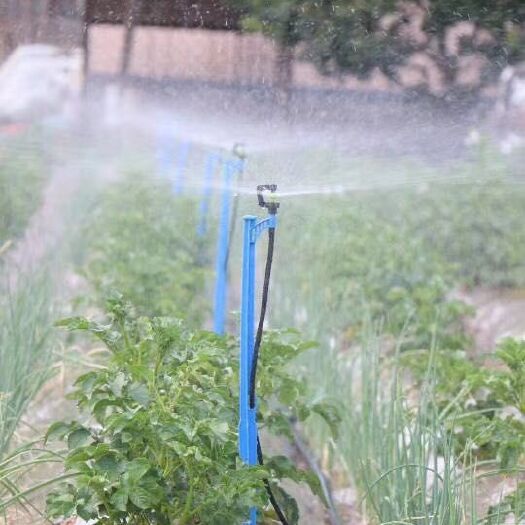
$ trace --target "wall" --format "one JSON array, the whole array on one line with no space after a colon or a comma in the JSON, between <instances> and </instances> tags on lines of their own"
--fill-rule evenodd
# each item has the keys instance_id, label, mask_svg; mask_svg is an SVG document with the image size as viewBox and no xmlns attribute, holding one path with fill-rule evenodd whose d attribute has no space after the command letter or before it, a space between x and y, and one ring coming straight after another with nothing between
<instances>
[{"instance_id":1,"label":"wall","mask_svg":"<svg viewBox=\"0 0 525 525\"><path fill-rule=\"evenodd\" d=\"M134 32L132 54L129 73L136 76L156 79L171 78L176 79L239 85L274 85L276 81L276 65L277 49L271 40L258 34L242 34L231 31L196 29L147 27L137 27ZM104 24L90 26L89 35L90 59L90 72L97 74L115 74L119 73L124 34L123 26ZM320 75L311 64L296 60L294 64L294 85L298 87L341 88L387 90L390 86L389 81L379 72L374 73L369 81L364 82L350 76L342 82L335 79L328 79Z\"/></svg>"}]
</instances>

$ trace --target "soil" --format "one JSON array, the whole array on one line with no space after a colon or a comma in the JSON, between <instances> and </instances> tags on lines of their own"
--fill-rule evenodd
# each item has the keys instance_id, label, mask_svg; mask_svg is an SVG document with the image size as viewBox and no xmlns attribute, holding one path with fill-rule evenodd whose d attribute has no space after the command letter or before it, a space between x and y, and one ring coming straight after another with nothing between
<instances>
[{"instance_id":1,"label":"soil","mask_svg":"<svg viewBox=\"0 0 525 525\"><path fill-rule=\"evenodd\" d=\"M480 355L492 352L495 348L498 341L507 337L512 337L521 339L525 338L525 289L519 290L478 288L471 290L458 291L457 298L474 308L475 312L473 317L465 319L466 330L473 336L475 352Z\"/></svg>"}]
</instances>

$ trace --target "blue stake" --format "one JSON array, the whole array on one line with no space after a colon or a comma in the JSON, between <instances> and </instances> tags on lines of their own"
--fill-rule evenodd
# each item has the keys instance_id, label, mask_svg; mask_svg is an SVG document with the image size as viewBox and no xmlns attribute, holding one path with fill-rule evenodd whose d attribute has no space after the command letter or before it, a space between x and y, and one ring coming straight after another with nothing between
<instances>
[{"instance_id":1,"label":"blue stake","mask_svg":"<svg viewBox=\"0 0 525 525\"><path fill-rule=\"evenodd\" d=\"M257 421L256 417L257 407L251 409L249 396L250 386L250 373L252 365L255 340L254 336L255 324L255 275L256 271L255 264L256 244L259 237L263 231L271 227L275 228L277 223L276 215L270 215L269 217L258 222L256 216L244 216L242 276L240 350L239 442L239 454L243 462L249 465L258 465L257 448ZM250 511L250 519L243 525L256 525L257 517L257 510L253 508Z\"/></svg>"},{"instance_id":2,"label":"blue stake","mask_svg":"<svg viewBox=\"0 0 525 525\"><path fill-rule=\"evenodd\" d=\"M204 178L204 182L202 199L200 204L199 215L200 216L197 228L197 234L201 237L206 235L208 228L208 224L207 222L209 210L212 191L212 186L213 176L216 170L217 165L221 159L216 153L209 153L206 159Z\"/></svg>"},{"instance_id":3,"label":"blue stake","mask_svg":"<svg viewBox=\"0 0 525 525\"><path fill-rule=\"evenodd\" d=\"M173 187L175 194L181 194L183 190L185 176L185 172L190 150L190 142L184 141L179 144L177 155L177 162L175 175Z\"/></svg>"},{"instance_id":4,"label":"blue stake","mask_svg":"<svg viewBox=\"0 0 525 525\"><path fill-rule=\"evenodd\" d=\"M214 309L214 331L218 334L224 334L226 317L227 301L228 269L228 265L230 246L230 240L233 230L231 220L232 181L235 174L242 173L244 162L242 159L229 159L224 164L224 184L222 197L216 265L216 279ZM234 204L234 215L236 208Z\"/></svg>"},{"instance_id":5,"label":"blue stake","mask_svg":"<svg viewBox=\"0 0 525 525\"><path fill-rule=\"evenodd\" d=\"M231 161L224 162L224 184L222 196L216 263L216 279L214 309L214 329L215 333L222 335L225 331L226 310L227 298L227 265L229 244L230 224L231 188L232 176L234 172L234 166Z\"/></svg>"}]
</instances>

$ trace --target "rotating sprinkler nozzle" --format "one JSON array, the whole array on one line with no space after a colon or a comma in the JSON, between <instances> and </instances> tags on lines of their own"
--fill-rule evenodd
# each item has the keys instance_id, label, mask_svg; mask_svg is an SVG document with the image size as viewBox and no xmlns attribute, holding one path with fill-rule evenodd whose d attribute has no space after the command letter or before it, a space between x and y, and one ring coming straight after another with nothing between
<instances>
[{"instance_id":1,"label":"rotating sprinkler nozzle","mask_svg":"<svg viewBox=\"0 0 525 525\"><path fill-rule=\"evenodd\" d=\"M263 208L267 208L270 215L276 215L280 204L278 200L277 188L277 184L267 184L263 185L257 185L257 194L259 206ZM267 196L265 200L265 195Z\"/></svg>"},{"instance_id":2,"label":"rotating sprinkler nozzle","mask_svg":"<svg viewBox=\"0 0 525 525\"><path fill-rule=\"evenodd\" d=\"M234 144L232 150L233 155L237 157L241 161L246 159L247 155L246 149L244 144L239 142Z\"/></svg>"}]
</instances>

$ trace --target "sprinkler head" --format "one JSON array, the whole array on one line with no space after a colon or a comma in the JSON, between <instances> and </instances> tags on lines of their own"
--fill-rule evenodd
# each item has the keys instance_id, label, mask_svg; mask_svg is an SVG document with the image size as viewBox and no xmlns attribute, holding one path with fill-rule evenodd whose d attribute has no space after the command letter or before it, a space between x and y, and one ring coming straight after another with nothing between
<instances>
[{"instance_id":1,"label":"sprinkler head","mask_svg":"<svg viewBox=\"0 0 525 525\"><path fill-rule=\"evenodd\" d=\"M232 151L233 155L237 157L241 160L245 160L247 156L247 155L244 143L235 143L233 146Z\"/></svg>"},{"instance_id":2,"label":"sprinkler head","mask_svg":"<svg viewBox=\"0 0 525 525\"><path fill-rule=\"evenodd\" d=\"M278 196L276 192L277 188L277 184L267 184L263 185L257 185L257 194L259 206L263 208L267 208L270 215L276 215L280 204L277 200ZM267 197L265 201L264 196L266 194Z\"/></svg>"}]
</instances>

